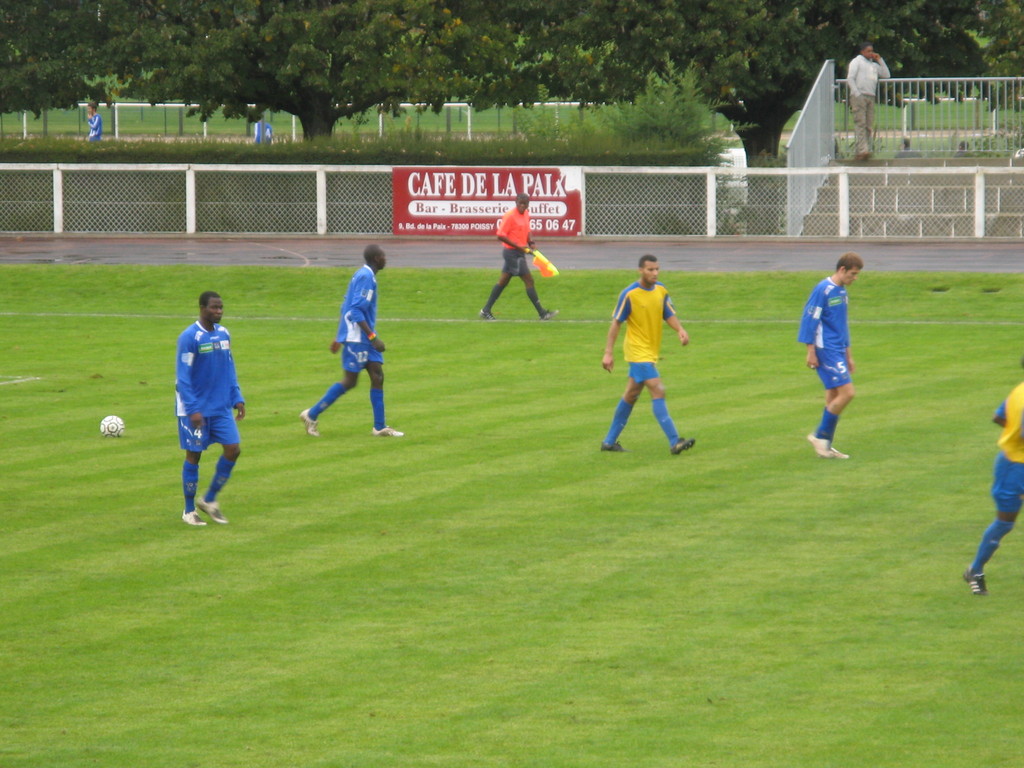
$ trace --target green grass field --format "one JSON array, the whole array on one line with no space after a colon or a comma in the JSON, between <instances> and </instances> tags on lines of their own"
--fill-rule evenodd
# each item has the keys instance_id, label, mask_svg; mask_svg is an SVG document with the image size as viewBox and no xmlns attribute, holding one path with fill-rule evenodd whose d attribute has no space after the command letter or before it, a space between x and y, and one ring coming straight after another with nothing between
<instances>
[{"instance_id":1,"label":"green grass field","mask_svg":"<svg viewBox=\"0 0 1024 768\"><path fill-rule=\"evenodd\" d=\"M491 270L385 270L380 277L380 334L387 343L388 419L406 438L373 439L366 379L320 418L321 440L306 437L297 418L339 375L327 348L350 270L184 267L0 266L0 460L4 509L0 524L0 767L31 767L654 768L689 766L812 768L1017 766L1024 746L1017 719L1024 544L1013 533L988 569L990 597L974 598L959 577L993 515L988 490L997 432L991 411L1020 379L1022 275L872 273L869 267L851 290L858 397L843 416L836 443L852 460L820 461L803 438L819 418L823 395L794 338L802 303L819 274L663 274L693 340L685 350L666 339L661 364L671 414L697 447L673 458L644 397L622 437L627 455L597 451L625 382L624 364L609 376L599 364L612 303L634 272L568 272L539 284L542 300L563 312L555 323L537 323L519 286L512 285L496 308L503 322L483 324L474 317L495 276ZM196 296L209 287L222 293L247 408L241 461L219 500L232 524L195 529L181 524L180 466L173 411L174 339L195 317ZM128 422L122 439L101 438L98 421L113 412ZM215 454L203 461L201 487L208 484Z\"/></svg>"}]
</instances>

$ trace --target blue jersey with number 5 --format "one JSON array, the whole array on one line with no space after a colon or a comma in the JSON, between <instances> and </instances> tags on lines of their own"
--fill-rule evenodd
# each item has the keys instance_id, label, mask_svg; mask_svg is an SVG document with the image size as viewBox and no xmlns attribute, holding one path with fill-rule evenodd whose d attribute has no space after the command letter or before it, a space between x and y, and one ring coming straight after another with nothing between
<instances>
[{"instance_id":1,"label":"blue jersey with number 5","mask_svg":"<svg viewBox=\"0 0 1024 768\"><path fill-rule=\"evenodd\" d=\"M836 284L829 278L825 278L815 286L806 304L801 322L798 338L799 343L813 344L818 348L837 350L844 350L851 346L848 325L848 295L845 287Z\"/></svg>"}]
</instances>

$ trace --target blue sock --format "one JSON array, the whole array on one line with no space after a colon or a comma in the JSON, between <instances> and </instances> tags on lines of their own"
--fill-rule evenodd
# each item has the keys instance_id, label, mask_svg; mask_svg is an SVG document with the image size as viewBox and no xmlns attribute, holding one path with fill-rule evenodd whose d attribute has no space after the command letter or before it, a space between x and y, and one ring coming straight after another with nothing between
<instances>
[{"instance_id":1,"label":"blue sock","mask_svg":"<svg viewBox=\"0 0 1024 768\"><path fill-rule=\"evenodd\" d=\"M633 404L627 403L624 399L620 399L615 411L609 431L605 438L604 442L608 444L614 444L618 439L625 427L631 414L633 408Z\"/></svg>"},{"instance_id":2,"label":"blue sock","mask_svg":"<svg viewBox=\"0 0 1024 768\"><path fill-rule=\"evenodd\" d=\"M182 469L182 481L185 504L184 512L190 512L195 510L194 498L197 492L199 473L199 465L184 461Z\"/></svg>"},{"instance_id":3,"label":"blue sock","mask_svg":"<svg viewBox=\"0 0 1024 768\"><path fill-rule=\"evenodd\" d=\"M983 536L975 559L971 566L971 572L977 574L983 573L984 566L993 555L1000 544L1002 538L1011 531L1014 526L1014 522L1004 521L997 518L986 530Z\"/></svg>"},{"instance_id":4,"label":"blue sock","mask_svg":"<svg viewBox=\"0 0 1024 768\"><path fill-rule=\"evenodd\" d=\"M229 461L222 455L218 460L214 477L209 488L203 499L208 502L213 502L222 488L227 482L235 465L235 462Z\"/></svg>"},{"instance_id":5,"label":"blue sock","mask_svg":"<svg viewBox=\"0 0 1024 768\"><path fill-rule=\"evenodd\" d=\"M821 421L815 433L815 437L826 439L830 441L833 439L837 424L839 420L839 415L832 413L825 407Z\"/></svg>"},{"instance_id":6,"label":"blue sock","mask_svg":"<svg viewBox=\"0 0 1024 768\"><path fill-rule=\"evenodd\" d=\"M652 410L655 417L669 441L670 446L674 446L679 441L679 435L674 423L669 414L664 398L652 399Z\"/></svg>"},{"instance_id":7,"label":"blue sock","mask_svg":"<svg viewBox=\"0 0 1024 768\"><path fill-rule=\"evenodd\" d=\"M318 402L313 407L309 409L309 414L310 419L314 420L318 419L319 415L328 408L340 397L345 394L346 388L340 382L332 385Z\"/></svg>"},{"instance_id":8,"label":"blue sock","mask_svg":"<svg viewBox=\"0 0 1024 768\"><path fill-rule=\"evenodd\" d=\"M383 389L370 388L370 399L373 412L374 424L375 429L380 430L388 425L385 418L384 393Z\"/></svg>"}]
</instances>

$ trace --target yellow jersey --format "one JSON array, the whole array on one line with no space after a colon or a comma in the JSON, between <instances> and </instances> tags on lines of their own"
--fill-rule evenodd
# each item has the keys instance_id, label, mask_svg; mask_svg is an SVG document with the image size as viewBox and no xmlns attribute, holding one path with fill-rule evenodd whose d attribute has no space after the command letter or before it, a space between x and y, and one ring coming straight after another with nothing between
<instances>
[{"instance_id":1,"label":"yellow jersey","mask_svg":"<svg viewBox=\"0 0 1024 768\"><path fill-rule=\"evenodd\" d=\"M667 290L664 285L659 282L649 289L643 287L641 281L636 281L621 292L612 318L627 325L623 349L626 362L648 362L655 363L659 360L661 340L664 321L676 314Z\"/></svg>"},{"instance_id":2,"label":"yellow jersey","mask_svg":"<svg viewBox=\"0 0 1024 768\"><path fill-rule=\"evenodd\" d=\"M1024 435L1022 435L1022 417L1024 417L1024 382L1015 388L997 410L996 415L1004 418L1006 423L998 440L998 445L1009 460L1019 463L1024 463Z\"/></svg>"}]
</instances>

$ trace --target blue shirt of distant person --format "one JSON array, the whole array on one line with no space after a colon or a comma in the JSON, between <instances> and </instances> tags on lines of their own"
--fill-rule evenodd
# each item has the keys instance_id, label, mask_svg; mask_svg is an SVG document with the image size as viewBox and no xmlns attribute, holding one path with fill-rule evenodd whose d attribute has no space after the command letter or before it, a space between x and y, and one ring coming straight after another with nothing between
<instances>
[{"instance_id":1,"label":"blue shirt of distant person","mask_svg":"<svg viewBox=\"0 0 1024 768\"><path fill-rule=\"evenodd\" d=\"M255 135L254 139L256 144L268 144L272 143L273 137L273 126L262 117L255 125Z\"/></svg>"},{"instance_id":2,"label":"blue shirt of distant person","mask_svg":"<svg viewBox=\"0 0 1024 768\"><path fill-rule=\"evenodd\" d=\"M102 116L98 112L98 102L90 102L87 106L87 121L89 129L88 141L95 142L102 140L103 126Z\"/></svg>"}]
</instances>

